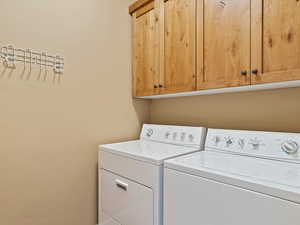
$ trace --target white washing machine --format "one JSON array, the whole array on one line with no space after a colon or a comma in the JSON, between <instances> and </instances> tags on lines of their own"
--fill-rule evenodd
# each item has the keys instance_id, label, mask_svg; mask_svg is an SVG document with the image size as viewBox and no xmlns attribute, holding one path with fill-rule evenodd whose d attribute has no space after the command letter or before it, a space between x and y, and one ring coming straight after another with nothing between
<instances>
[{"instance_id":1,"label":"white washing machine","mask_svg":"<svg viewBox=\"0 0 300 225\"><path fill-rule=\"evenodd\" d=\"M208 133L204 151L173 159L165 162L164 190L164 225L300 225L300 134L244 131L208 129Z\"/></svg>"},{"instance_id":2,"label":"white washing machine","mask_svg":"<svg viewBox=\"0 0 300 225\"><path fill-rule=\"evenodd\" d=\"M152 125L146 124L143 127L139 140L105 145L100 145L99 158L99 225L163 225L163 164L165 160L191 153L198 151L204 148L204 141L206 134L206 129L199 127L188 127L172 126Z\"/></svg>"}]
</instances>

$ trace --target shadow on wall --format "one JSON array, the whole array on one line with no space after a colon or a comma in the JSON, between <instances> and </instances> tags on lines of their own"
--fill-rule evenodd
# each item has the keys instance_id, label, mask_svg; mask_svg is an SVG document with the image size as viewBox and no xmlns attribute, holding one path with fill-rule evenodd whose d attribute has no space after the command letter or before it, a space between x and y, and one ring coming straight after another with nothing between
<instances>
[{"instance_id":1,"label":"shadow on wall","mask_svg":"<svg viewBox=\"0 0 300 225\"><path fill-rule=\"evenodd\" d=\"M149 100L145 100L141 99L132 98L132 104L134 108L136 115L139 121L141 121L141 124L145 123L149 123L149 119L150 103L149 105L150 101ZM147 108L145 111L145 107ZM146 117L146 121L145 119Z\"/></svg>"},{"instance_id":2,"label":"shadow on wall","mask_svg":"<svg viewBox=\"0 0 300 225\"><path fill-rule=\"evenodd\" d=\"M200 96L169 99L153 100L151 106L151 117L150 121L153 123L168 124L191 125L200 125L205 127L231 129L254 130L289 132L300 132L300 106L299 102L300 96L300 88L290 88L288 89L281 89L264 91L237 93L209 95L210 96Z\"/></svg>"},{"instance_id":3,"label":"shadow on wall","mask_svg":"<svg viewBox=\"0 0 300 225\"><path fill-rule=\"evenodd\" d=\"M36 82L43 82L44 84L53 85L60 85L62 81L63 74L59 74L55 73L52 69L50 69L39 67L32 67L26 68L26 66L18 65L17 67L13 68L8 67L3 65L1 65L0 70L0 79L3 80L27 81Z\"/></svg>"}]
</instances>

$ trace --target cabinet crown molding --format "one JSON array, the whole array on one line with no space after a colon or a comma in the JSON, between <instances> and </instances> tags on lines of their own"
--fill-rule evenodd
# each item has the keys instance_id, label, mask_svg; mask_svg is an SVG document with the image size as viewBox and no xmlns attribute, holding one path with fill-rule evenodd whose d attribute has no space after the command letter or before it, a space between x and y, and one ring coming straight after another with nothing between
<instances>
[{"instance_id":1,"label":"cabinet crown molding","mask_svg":"<svg viewBox=\"0 0 300 225\"><path fill-rule=\"evenodd\" d=\"M131 15L139 9L152 2L154 2L154 0L138 0L136 1L129 6L129 14Z\"/></svg>"}]
</instances>

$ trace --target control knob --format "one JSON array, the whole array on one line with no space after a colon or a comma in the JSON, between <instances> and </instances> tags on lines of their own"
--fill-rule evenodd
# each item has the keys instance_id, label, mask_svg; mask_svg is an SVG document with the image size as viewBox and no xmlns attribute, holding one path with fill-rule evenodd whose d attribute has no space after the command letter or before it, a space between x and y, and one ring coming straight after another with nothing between
<instances>
[{"instance_id":1,"label":"control knob","mask_svg":"<svg viewBox=\"0 0 300 225\"><path fill-rule=\"evenodd\" d=\"M299 144L297 142L293 141L286 141L282 143L281 147L284 152L288 154L296 154L298 152L299 148Z\"/></svg>"},{"instance_id":2,"label":"control knob","mask_svg":"<svg viewBox=\"0 0 300 225\"><path fill-rule=\"evenodd\" d=\"M154 132L153 129L149 128L148 130L147 128L146 135L147 137L151 137L152 136Z\"/></svg>"},{"instance_id":3,"label":"control knob","mask_svg":"<svg viewBox=\"0 0 300 225\"><path fill-rule=\"evenodd\" d=\"M171 133L169 131L165 133L165 139L168 139Z\"/></svg>"},{"instance_id":4,"label":"control knob","mask_svg":"<svg viewBox=\"0 0 300 225\"><path fill-rule=\"evenodd\" d=\"M240 149L244 149L245 145L245 140L244 139L240 139L238 140L238 144L240 148Z\"/></svg>"},{"instance_id":5,"label":"control knob","mask_svg":"<svg viewBox=\"0 0 300 225\"><path fill-rule=\"evenodd\" d=\"M190 142L193 142L195 138L194 135L190 134L188 136Z\"/></svg>"},{"instance_id":6,"label":"control knob","mask_svg":"<svg viewBox=\"0 0 300 225\"><path fill-rule=\"evenodd\" d=\"M261 140L259 140L256 136L255 138L250 140L249 144L251 144L253 149L255 150L259 150L260 146L264 145Z\"/></svg>"},{"instance_id":7,"label":"control knob","mask_svg":"<svg viewBox=\"0 0 300 225\"><path fill-rule=\"evenodd\" d=\"M173 140L175 141L177 138L177 132L174 132L173 135Z\"/></svg>"},{"instance_id":8,"label":"control knob","mask_svg":"<svg viewBox=\"0 0 300 225\"><path fill-rule=\"evenodd\" d=\"M182 142L185 140L186 134L187 133L183 132L182 131L181 136L180 138Z\"/></svg>"},{"instance_id":9,"label":"control knob","mask_svg":"<svg viewBox=\"0 0 300 225\"><path fill-rule=\"evenodd\" d=\"M234 139L232 137L228 136L229 137L225 137L226 145L228 147L229 147L234 143Z\"/></svg>"},{"instance_id":10,"label":"control knob","mask_svg":"<svg viewBox=\"0 0 300 225\"><path fill-rule=\"evenodd\" d=\"M216 146L221 142L221 138L218 136L214 136L213 138L213 142L214 142Z\"/></svg>"}]
</instances>

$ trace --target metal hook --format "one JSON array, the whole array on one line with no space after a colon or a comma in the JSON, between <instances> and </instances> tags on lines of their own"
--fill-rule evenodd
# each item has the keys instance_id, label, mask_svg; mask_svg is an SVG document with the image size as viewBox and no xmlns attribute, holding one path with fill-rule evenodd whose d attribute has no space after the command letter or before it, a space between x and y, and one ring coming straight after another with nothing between
<instances>
[{"instance_id":1,"label":"metal hook","mask_svg":"<svg viewBox=\"0 0 300 225\"><path fill-rule=\"evenodd\" d=\"M41 53L37 54L39 55L39 74L37 80L40 80L42 71L42 54Z\"/></svg>"},{"instance_id":2,"label":"metal hook","mask_svg":"<svg viewBox=\"0 0 300 225\"><path fill-rule=\"evenodd\" d=\"M44 79L42 80L46 81L47 77L47 57L48 59L47 54L48 53L44 52L42 54L44 57L44 62L45 60L44 68L45 70ZM42 62L41 63L42 65Z\"/></svg>"},{"instance_id":3,"label":"metal hook","mask_svg":"<svg viewBox=\"0 0 300 225\"><path fill-rule=\"evenodd\" d=\"M22 57L21 55L18 57L23 58L19 61L23 61L23 70L21 74L20 78L23 79L26 68L26 51L22 49L17 49L15 50L19 51L23 53Z\"/></svg>"},{"instance_id":4,"label":"metal hook","mask_svg":"<svg viewBox=\"0 0 300 225\"><path fill-rule=\"evenodd\" d=\"M4 51L3 52L4 47L1 47L1 52L0 57L3 61L3 65L5 66L6 59Z\"/></svg>"},{"instance_id":5,"label":"metal hook","mask_svg":"<svg viewBox=\"0 0 300 225\"><path fill-rule=\"evenodd\" d=\"M9 66L8 54L8 50L6 46L1 48L1 53L2 51L4 56L3 57L3 64L5 68L8 68ZM5 52L4 50L5 48Z\"/></svg>"},{"instance_id":6,"label":"metal hook","mask_svg":"<svg viewBox=\"0 0 300 225\"><path fill-rule=\"evenodd\" d=\"M222 8L225 8L226 4L226 2L222 0L218 3L220 3Z\"/></svg>"},{"instance_id":7,"label":"metal hook","mask_svg":"<svg viewBox=\"0 0 300 225\"><path fill-rule=\"evenodd\" d=\"M32 50L30 49L28 49L26 50L29 55L29 66L30 68L27 76L27 80L29 80L32 70Z\"/></svg>"},{"instance_id":8,"label":"metal hook","mask_svg":"<svg viewBox=\"0 0 300 225\"><path fill-rule=\"evenodd\" d=\"M53 80L54 85L55 84L57 73L58 75L58 70L57 72L59 62L58 59L59 61L59 56L55 56L53 63L53 73L54 71Z\"/></svg>"},{"instance_id":9,"label":"metal hook","mask_svg":"<svg viewBox=\"0 0 300 225\"><path fill-rule=\"evenodd\" d=\"M24 69L26 68L26 51L22 50L23 54L23 57Z\"/></svg>"},{"instance_id":10,"label":"metal hook","mask_svg":"<svg viewBox=\"0 0 300 225\"><path fill-rule=\"evenodd\" d=\"M7 55L8 67L12 69L15 69L16 68L15 61L15 50L13 46L12 45L8 45L7 50Z\"/></svg>"}]
</instances>

